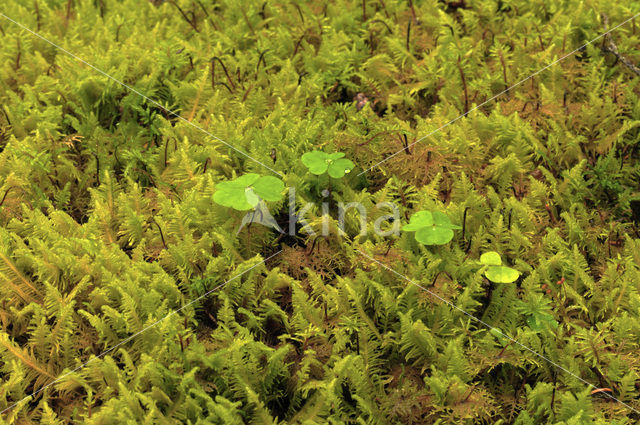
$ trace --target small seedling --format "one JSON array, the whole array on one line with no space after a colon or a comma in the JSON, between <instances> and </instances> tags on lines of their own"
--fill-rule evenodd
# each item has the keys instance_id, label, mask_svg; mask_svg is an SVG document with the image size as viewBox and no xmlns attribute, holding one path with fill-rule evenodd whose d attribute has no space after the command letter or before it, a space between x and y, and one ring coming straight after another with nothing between
<instances>
[{"instance_id":1,"label":"small seedling","mask_svg":"<svg viewBox=\"0 0 640 425\"><path fill-rule=\"evenodd\" d=\"M491 281L495 283L510 283L515 281L520 277L520 272L512 268L502 265L502 261L500 255L496 252L492 251L483 254L480 258L481 263L487 266L485 273L485 276Z\"/></svg>"},{"instance_id":2,"label":"small seedling","mask_svg":"<svg viewBox=\"0 0 640 425\"><path fill-rule=\"evenodd\" d=\"M312 151L302 155L301 159L303 163L313 175L321 175L328 171L329 176L337 179L342 178L345 174L350 172L354 167L353 162L345 158L343 158L346 154L338 152L329 154L321 151Z\"/></svg>"},{"instance_id":3,"label":"small seedling","mask_svg":"<svg viewBox=\"0 0 640 425\"><path fill-rule=\"evenodd\" d=\"M448 216L440 212L420 211L411 216L409 224L403 226L403 231L415 231L415 239L419 242L425 245L443 245L452 240L454 234L453 229L460 229L462 227L452 224Z\"/></svg>"},{"instance_id":4,"label":"small seedling","mask_svg":"<svg viewBox=\"0 0 640 425\"><path fill-rule=\"evenodd\" d=\"M248 173L233 180L218 183L217 190L213 195L213 199L216 203L242 211L249 210L256 207L259 203L261 199L267 201L276 201L281 199L284 187L284 183L276 177L270 176L263 176L253 173Z\"/></svg>"}]
</instances>

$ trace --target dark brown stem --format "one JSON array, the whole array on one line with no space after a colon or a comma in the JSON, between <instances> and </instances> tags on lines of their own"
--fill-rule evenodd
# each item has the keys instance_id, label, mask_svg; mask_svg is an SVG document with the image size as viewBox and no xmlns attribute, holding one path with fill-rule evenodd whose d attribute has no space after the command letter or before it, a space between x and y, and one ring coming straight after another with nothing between
<instances>
[{"instance_id":1,"label":"dark brown stem","mask_svg":"<svg viewBox=\"0 0 640 425\"><path fill-rule=\"evenodd\" d=\"M465 254L467 254L469 252L471 245L472 241L472 237L470 237L466 248L465 250Z\"/></svg>"},{"instance_id":2,"label":"dark brown stem","mask_svg":"<svg viewBox=\"0 0 640 425\"><path fill-rule=\"evenodd\" d=\"M464 241L466 238L465 232L466 230L466 221L467 213L469 208L467 207L466 206L463 213L463 217L462 236Z\"/></svg>"},{"instance_id":3,"label":"dark brown stem","mask_svg":"<svg viewBox=\"0 0 640 425\"><path fill-rule=\"evenodd\" d=\"M304 17L300 8L298 4L296 3L294 3L294 6L297 10L302 23L303 25L305 22Z\"/></svg>"},{"instance_id":4,"label":"dark brown stem","mask_svg":"<svg viewBox=\"0 0 640 425\"><path fill-rule=\"evenodd\" d=\"M466 403L472 394L475 389L475 386L472 386L469 391L465 398L459 403Z\"/></svg>"},{"instance_id":5,"label":"dark brown stem","mask_svg":"<svg viewBox=\"0 0 640 425\"><path fill-rule=\"evenodd\" d=\"M556 223L556 219L553 213L549 203L545 204L545 209L547 210L551 223L555 225Z\"/></svg>"},{"instance_id":6,"label":"dark brown stem","mask_svg":"<svg viewBox=\"0 0 640 425\"><path fill-rule=\"evenodd\" d=\"M256 67L256 80L259 69L261 61L266 69L266 61L264 57L265 53L270 49L265 49L260 55Z\"/></svg>"},{"instance_id":7,"label":"dark brown stem","mask_svg":"<svg viewBox=\"0 0 640 425\"><path fill-rule=\"evenodd\" d=\"M73 0L68 0L67 3L66 8L65 27L68 26L68 23L70 19L72 6Z\"/></svg>"},{"instance_id":8,"label":"dark brown stem","mask_svg":"<svg viewBox=\"0 0 640 425\"><path fill-rule=\"evenodd\" d=\"M206 9L201 2L202 1L196 0L195 0L197 4L198 4L205 14L207 18L217 32L219 29L213 20L211 20L210 16L207 11Z\"/></svg>"},{"instance_id":9,"label":"dark brown stem","mask_svg":"<svg viewBox=\"0 0 640 425\"><path fill-rule=\"evenodd\" d=\"M241 102L245 102L245 101L247 98L253 87L253 85L250 85L248 89L245 92L242 98Z\"/></svg>"},{"instance_id":10,"label":"dark brown stem","mask_svg":"<svg viewBox=\"0 0 640 425\"><path fill-rule=\"evenodd\" d=\"M511 340L506 344L497 356L499 358L503 355L507 347L508 347L515 341Z\"/></svg>"},{"instance_id":11,"label":"dark brown stem","mask_svg":"<svg viewBox=\"0 0 640 425\"><path fill-rule=\"evenodd\" d=\"M157 227L159 231L163 245L165 249L168 249L167 245L164 238L162 230L160 226L153 217L151 219L152 221Z\"/></svg>"},{"instance_id":12,"label":"dark brown stem","mask_svg":"<svg viewBox=\"0 0 640 425\"><path fill-rule=\"evenodd\" d=\"M417 17L415 11L414 5L412 0L409 0L409 5L412 16L414 22L417 23Z\"/></svg>"},{"instance_id":13,"label":"dark brown stem","mask_svg":"<svg viewBox=\"0 0 640 425\"><path fill-rule=\"evenodd\" d=\"M386 257L390 251L391 248L393 243L393 240L388 240L387 243L387 249L384 255Z\"/></svg>"},{"instance_id":14,"label":"dark brown stem","mask_svg":"<svg viewBox=\"0 0 640 425\"><path fill-rule=\"evenodd\" d=\"M221 85L222 85L227 88L227 90L231 93L233 93L233 90L224 82L219 82L216 84Z\"/></svg>"},{"instance_id":15,"label":"dark brown stem","mask_svg":"<svg viewBox=\"0 0 640 425\"><path fill-rule=\"evenodd\" d=\"M375 19L369 22L372 24L375 23L381 23L387 28L388 32L392 34L393 32L386 22L380 19Z\"/></svg>"},{"instance_id":16,"label":"dark brown stem","mask_svg":"<svg viewBox=\"0 0 640 425\"><path fill-rule=\"evenodd\" d=\"M191 20L174 0L169 0L169 3L173 4L178 10L182 16L190 25L195 31L199 33L200 32L196 25L196 23Z\"/></svg>"},{"instance_id":17,"label":"dark brown stem","mask_svg":"<svg viewBox=\"0 0 640 425\"><path fill-rule=\"evenodd\" d=\"M406 48L410 53L410 37L411 25L411 21L408 21L407 27L406 44Z\"/></svg>"},{"instance_id":18,"label":"dark brown stem","mask_svg":"<svg viewBox=\"0 0 640 425\"><path fill-rule=\"evenodd\" d=\"M120 26L119 24L116 30L115 37L115 41L118 42L119 40L119 34L120 30L123 25L124 24L120 24Z\"/></svg>"},{"instance_id":19,"label":"dark brown stem","mask_svg":"<svg viewBox=\"0 0 640 425\"><path fill-rule=\"evenodd\" d=\"M459 71L463 86L464 92L465 101L465 105L464 114L468 113L469 109L468 104L468 91L466 81L460 60L460 57L458 57L457 66Z\"/></svg>"},{"instance_id":20,"label":"dark brown stem","mask_svg":"<svg viewBox=\"0 0 640 425\"><path fill-rule=\"evenodd\" d=\"M40 20L40 14L38 2L37 0L34 0L34 7L36 15L37 32L38 30L39 32L41 27Z\"/></svg>"},{"instance_id":21,"label":"dark brown stem","mask_svg":"<svg viewBox=\"0 0 640 425\"><path fill-rule=\"evenodd\" d=\"M149 178L150 182L153 186L157 186L154 179L153 178L150 173L145 170L142 169L137 167L134 167L133 170L136 171L140 172L144 174Z\"/></svg>"},{"instance_id":22,"label":"dark brown stem","mask_svg":"<svg viewBox=\"0 0 640 425\"><path fill-rule=\"evenodd\" d=\"M538 26L536 25L535 24L536 30L538 34L537 38L538 38L541 50L544 50L545 48L544 44L542 40L540 30Z\"/></svg>"},{"instance_id":23,"label":"dark brown stem","mask_svg":"<svg viewBox=\"0 0 640 425\"><path fill-rule=\"evenodd\" d=\"M306 35L306 34L308 31L307 29L297 41L295 45L293 55L291 56L295 56L297 53L302 41Z\"/></svg>"},{"instance_id":24,"label":"dark brown stem","mask_svg":"<svg viewBox=\"0 0 640 425\"><path fill-rule=\"evenodd\" d=\"M225 65L221 59L216 56L211 59L212 75L212 83L215 87L215 61L217 60L220 64L221 65L229 83L231 87L232 87L234 91L236 87L231 78Z\"/></svg>"},{"instance_id":25,"label":"dark brown stem","mask_svg":"<svg viewBox=\"0 0 640 425\"><path fill-rule=\"evenodd\" d=\"M366 10L366 0L362 0L362 8L363 22L365 22L367 21Z\"/></svg>"},{"instance_id":26,"label":"dark brown stem","mask_svg":"<svg viewBox=\"0 0 640 425\"><path fill-rule=\"evenodd\" d=\"M407 135L403 133L402 135L403 137L402 143L404 148L404 150L407 155L411 155L411 153L409 149L409 145L407 137ZM430 152L430 150L428 153L429 156ZM427 162L429 162L428 160Z\"/></svg>"},{"instance_id":27,"label":"dark brown stem","mask_svg":"<svg viewBox=\"0 0 640 425\"><path fill-rule=\"evenodd\" d=\"M96 159L96 173L97 185L100 186L100 176L99 178L100 169L99 158L97 154L94 154L94 155Z\"/></svg>"},{"instance_id":28,"label":"dark brown stem","mask_svg":"<svg viewBox=\"0 0 640 425\"><path fill-rule=\"evenodd\" d=\"M10 190L14 188L13 185L6 190L4 195L3 196L1 201L0 199L0 207L2 206L5 201L6 198Z\"/></svg>"},{"instance_id":29,"label":"dark brown stem","mask_svg":"<svg viewBox=\"0 0 640 425\"><path fill-rule=\"evenodd\" d=\"M439 276L444 273L452 282L453 280L453 279L451 275L447 272L443 270L436 274L431 284L432 288L434 286Z\"/></svg>"},{"instance_id":30,"label":"dark brown stem","mask_svg":"<svg viewBox=\"0 0 640 425\"><path fill-rule=\"evenodd\" d=\"M308 253L306 254L308 255L312 254L315 248L317 242L320 237L318 236L317 235L315 239L314 237L314 240L310 249ZM319 243L318 246L319 248Z\"/></svg>"}]
</instances>

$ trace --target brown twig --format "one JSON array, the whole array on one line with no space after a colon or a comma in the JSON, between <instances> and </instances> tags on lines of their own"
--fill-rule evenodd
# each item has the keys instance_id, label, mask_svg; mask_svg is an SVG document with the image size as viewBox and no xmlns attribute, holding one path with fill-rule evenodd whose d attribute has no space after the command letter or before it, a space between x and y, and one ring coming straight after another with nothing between
<instances>
[{"instance_id":1,"label":"brown twig","mask_svg":"<svg viewBox=\"0 0 640 425\"><path fill-rule=\"evenodd\" d=\"M604 43L603 50L611 53L616 56L617 60L621 62L628 68L637 75L640 75L640 69L632 62L627 58L620 53L617 46L613 40L609 32L604 35ZM604 27L608 31L608 25L609 23L607 14L601 13L602 18Z\"/></svg>"}]
</instances>

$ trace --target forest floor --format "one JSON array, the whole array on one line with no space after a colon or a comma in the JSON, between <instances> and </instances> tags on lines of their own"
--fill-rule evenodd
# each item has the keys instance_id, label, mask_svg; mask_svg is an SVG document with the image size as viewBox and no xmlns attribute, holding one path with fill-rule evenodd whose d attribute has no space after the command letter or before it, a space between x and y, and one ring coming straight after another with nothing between
<instances>
[{"instance_id":1,"label":"forest floor","mask_svg":"<svg viewBox=\"0 0 640 425\"><path fill-rule=\"evenodd\" d=\"M404 1L388 0L283 1L127 0L3 0L0 11L0 424L273 424L640 424L640 52L640 2L521 0Z\"/></svg>"}]
</instances>

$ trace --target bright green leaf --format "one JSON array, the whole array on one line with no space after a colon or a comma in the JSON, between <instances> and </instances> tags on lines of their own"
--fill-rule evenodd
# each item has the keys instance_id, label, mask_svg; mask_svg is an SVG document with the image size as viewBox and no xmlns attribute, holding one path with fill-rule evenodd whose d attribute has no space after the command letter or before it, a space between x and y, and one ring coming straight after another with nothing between
<instances>
[{"instance_id":1,"label":"bright green leaf","mask_svg":"<svg viewBox=\"0 0 640 425\"><path fill-rule=\"evenodd\" d=\"M509 283L513 282L518 279L521 273L516 270L509 267L503 266L489 266L485 273L486 277L493 282L498 283Z\"/></svg>"},{"instance_id":2,"label":"bright green leaf","mask_svg":"<svg viewBox=\"0 0 640 425\"><path fill-rule=\"evenodd\" d=\"M486 265L493 266L501 266L502 264L501 258L499 254L498 253L494 251L490 251L485 253L481 255L480 260L481 263Z\"/></svg>"},{"instance_id":3,"label":"bright green leaf","mask_svg":"<svg viewBox=\"0 0 640 425\"><path fill-rule=\"evenodd\" d=\"M403 226L403 231L416 231L415 238L418 242L427 245L442 245L448 243L454 237L453 229L460 229L460 227L452 224L448 216L441 212L419 211L410 218L409 224Z\"/></svg>"},{"instance_id":4,"label":"bright green leaf","mask_svg":"<svg viewBox=\"0 0 640 425\"><path fill-rule=\"evenodd\" d=\"M332 162L328 166L328 173L331 177L336 178L341 178L353 168L354 166L353 162L347 159L341 158L343 159L338 159Z\"/></svg>"},{"instance_id":5,"label":"bright green leaf","mask_svg":"<svg viewBox=\"0 0 640 425\"><path fill-rule=\"evenodd\" d=\"M282 196L282 192L284 188L284 183L279 179L273 176L263 176L253 183L252 187L256 194L261 198L266 201L276 201L280 200Z\"/></svg>"},{"instance_id":6,"label":"bright green leaf","mask_svg":"<svg viewBox=\"0 0 640 425\"><path fill-rule=\"evenodd\" d=\"M411 216L410 219L409 224L404 225L401 230L408 231L416 231L421 228L427 226L433 226L433 217L431 211L419 211Z\"/></svg>"},{"instance_id":7,"label":"bright green leaf","mask_svg":"<svg viewBox=\"0 0 640 425\"><path fill-rule=\"evenodd\" d=\"M339 152L330 154L320 151L312 151L302 155L301 159L303 163L309 170L312 174L319 175L323 174L328 171L329 175L334 178L342 178L344 175L352 170L354 166L353 162L344 158L345 154Z\"/></svg>"},{"instance_id":8,"label":"bright green leaf","mask_svg":"<svg viewBox=\"0 0 640 425\"><path fill-rule=\"evenodd\" d=\"M326 153L319 151L312 151L302 155L301 159L304 165L308 167L309 171L313 174L318 175L324 174L328 168L328 156Z\"/></svg>"},{"instance_id":9,"label":"bright green leaf","mask_svg":"<svg viewBox=\"0 0 640 425\"><path fill-rule=\"evenodd\" d=\"M282 195L281 193L284 188L284 183L275 177L271 176L260 176L257 174L249 173L230 181L221 182L217 184L216 191L213 196L213 200L218 204L238 210L248 210L254 208L259 202L261 198L270 201L276 201L280 199Z\"/></svg>"},{"instance_id":10,"label":"bright green leaf","mask_svg":"<svg viewBox=\"0 0 640 425\"><path fill-rule=\"evenodd\" d=\"M442 245L448 243L453 238L454 234L451 229L441 228L434 226L427 226L420 229L416 231L415 238L417 241L425 245Z\"/></svg>"}]
</instances>

